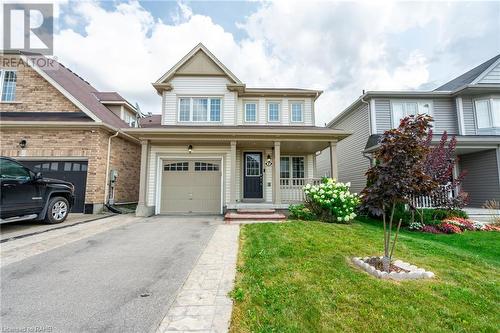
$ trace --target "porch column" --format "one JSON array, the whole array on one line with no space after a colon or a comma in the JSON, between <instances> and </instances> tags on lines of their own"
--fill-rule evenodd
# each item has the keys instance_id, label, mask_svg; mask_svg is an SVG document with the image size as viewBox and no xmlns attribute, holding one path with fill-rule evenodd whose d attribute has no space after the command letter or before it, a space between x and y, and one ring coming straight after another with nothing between
<instances>
[{"instance_id":1,"label":"porch column","mask_svg":"<svg viewBox=\"0 0 500 333\"><path fill-rule=\"evenodd\" d=\"M274 142L274 171L273 173L274 177L273 192L274 204L281 204L281 200L280 179L280 142L275 141L277 142Z\"/></svg>"},{"instance_id":2,"label":"porch column","mask_svg":"<svg viewBox=\"0 0 500 333\"><path fill-rule=\"evenodd\" d=\"M330 156L331 178L338 180L338 176L337 155L337 143L336 141L332 141L331 140L329 149L330 151Z\"/></svg>"},{"instance_id":3,"label":"porch column","mask_svg":"<svg viewBox=\"0 0 500 333\"><path fill-rule=\"evenodd\" d=\"M235 141L231 141L230 144L230 203L235 205L236 201L236 146L237 142Z\"/></svg>"},{"instance_id":4,"label":"porch column","mask_svg":"<svg viewBox=\"0 0 500 333\"><path fill-rule=\"evenodd\" d=\"M148 164L149 152L150 144L148 140L141 140L141 153L140 176L139 191L138 204L136 210L136 216L146 217L154 214L154 208L147 206L147 180Z\"/></svg>"}]
</instances>

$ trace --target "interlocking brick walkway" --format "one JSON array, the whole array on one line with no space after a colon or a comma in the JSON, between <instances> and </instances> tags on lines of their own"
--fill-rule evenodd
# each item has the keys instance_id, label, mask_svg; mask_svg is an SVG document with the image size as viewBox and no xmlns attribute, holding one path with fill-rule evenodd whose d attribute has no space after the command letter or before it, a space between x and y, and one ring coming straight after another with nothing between
<instances>
[{"instance_id":1,"label":"interlocking brick walkway","mask_svg":"<svg viewBox=\"0 0 500 333\"><path fill-rule=\"evenodd\" d=\"M157 331L162 333L221 332L228 332L232 308L232 301L227 294L233 289L236 272L236 266L238 247L239 225L231 225L225 224L219 226L184 284Z\"/></svg>"}]
</instances>

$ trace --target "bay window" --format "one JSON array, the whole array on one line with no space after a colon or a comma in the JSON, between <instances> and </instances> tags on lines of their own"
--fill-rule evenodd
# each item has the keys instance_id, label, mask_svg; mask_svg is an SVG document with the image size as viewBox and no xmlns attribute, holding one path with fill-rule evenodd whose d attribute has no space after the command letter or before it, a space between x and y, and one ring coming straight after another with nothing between
<instances>
[{"instance_id":1,"label":"bay window","mask_svg":"<svg viewBox=\"0 0 500 333\"><path fill-rule=\"evenodd\" d=\"M500 129L500 98L490 98L488 99L483 99L475 100L475 109L476 121L478 130L491 129Z\"/></svg>"},{"instance_id":2,"label":"bay window","mask_svg":"<svg viewBox=\"0 0 500 333\"><path fill-rule=\"evenodd\" d=\"M428 101L397 101L391 101L392 120L392 124L393 128L397 128L399 126L401 119L411 115L424 114L432 115L432 102Z\"/></svg>"},{"instance_id":3,"label":"bay window","mask_svg":"<svg viewBox=\"0 0 500 333\"><path fill-rule=\"evenodd\" d=\"M16 88L17 74L15 70L0 70L0 102L10 102L15 101L16 93Z\"/></svg>"},{"instance_id":4,"label":"bay window","mask_svg":"<svg viewBox=\"0 0 500 333\"><path fill-rule=\"evenodd\" d=\"M221 122L221 98L191 97L183 97L179 98L178 111L178 122Z\"/></svg>"}]
</instances>

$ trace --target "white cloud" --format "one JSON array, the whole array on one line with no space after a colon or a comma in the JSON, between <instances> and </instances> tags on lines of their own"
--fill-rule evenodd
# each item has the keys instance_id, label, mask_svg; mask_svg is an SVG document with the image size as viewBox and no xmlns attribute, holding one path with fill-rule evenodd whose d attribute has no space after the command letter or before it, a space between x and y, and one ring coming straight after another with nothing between
<instances>
[{"instance_id":1,"label":"white cloud","mask_svg":"<svg viewBox=\"0 0 500 333\"><path fill-rule=\"evenodd\" d=\"M117 5L115 11L106 11L95 2L72 3L70 23L83 22L86 34L82 35L69 28L58 33L55 40L56 54L75 71L103 90L117 90L132 101L139 101L143 111L160 113L160 99L150 85L199 42L203 43L243 81L250 86L273 86L314 88L326 90L317 103L317 125L328 121L361 94L361 90L390 89L415 89L437 76L451 78L445 73L437 73L440 68L429 70L443 59L459 59L464 50L453 51L459 55L450 54L449 48L462 49L458 41L479 36L490 36L492 32L500 33L495 15L482 4L410 3L376 2L378 3L280 2L262 3L260 8L247 18L241 18L238 26L247 32L248 38L238 41L209 17L197 14L186 3L180 3L171 25L156 19L136 1ZM483 53L488 55L500 45L492 42L489 47L484 46ZM471 27L471 18L483 24ZM476 54L478 63L484 60L484 56Z\"/></svg>"}]
</instances>

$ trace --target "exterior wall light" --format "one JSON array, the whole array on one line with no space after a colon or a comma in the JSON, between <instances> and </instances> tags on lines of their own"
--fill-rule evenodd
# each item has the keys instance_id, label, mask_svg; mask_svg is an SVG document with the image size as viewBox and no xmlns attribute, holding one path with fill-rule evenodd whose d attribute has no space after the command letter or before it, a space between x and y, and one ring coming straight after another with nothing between
<instances>
[{"instance_id":1,"label":"exterior wall light","mask_svg":"<svg viewBox=\"0 0 500 333\"><path fill-rule=\"evenodd\" d=\"M191 144L188 146L188 152L191 153L192 153L193 147Z\"/></svg>"},{"instance_id":2,"label":"exterior wall light","mask_svg":"<svg viewBox=\"0 0 500 333\"><path fill-rule=\"evenodd\" d=\"M19 146L21 149L25 149L27 145L27 141L24 139L23 139L19 142Z\"/></svg>"},{"instance_id":3,"label":"exterior wall light","mask_svg":"<svg viewBox=\"0 0 500 333\"><path fill-rule=\"evenodd\" d=\"M268 153L266 160L265 165L269 167L270 166L272 166L272 160L270 155Z\"/></svg>"}]
</instances>

